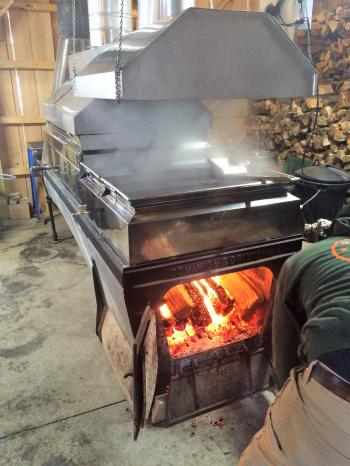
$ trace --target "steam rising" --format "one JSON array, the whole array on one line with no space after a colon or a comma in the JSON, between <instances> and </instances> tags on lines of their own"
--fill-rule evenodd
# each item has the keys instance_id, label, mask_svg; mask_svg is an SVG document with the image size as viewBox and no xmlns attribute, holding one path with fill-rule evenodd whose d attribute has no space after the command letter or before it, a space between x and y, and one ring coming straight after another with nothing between
<instances>
[{"instance_id":1,"label":"steam rising","mask_svg":"<svg viewBox=\"0 0 350 466\"><path fill-rule=\"evenodd\" d=\"M142 115L135 114L141 108L129 105L123 122L116 121L116 130L113 136L116 148L111 152L84 155L84 163L94 172L114 185L129 197L146 197L150 195L163 195L180 192L254 182L260 177L277 176L270 170L275 168L271 154L267 157L258 153L255 141L248 143L245 137L245 123L247 112L232 116L227 110L227 100L224 118L216 111L221 103L204 105L194 101L146 103L147 112L142 111ZM224 137L217 129L218 119L221 124L225 118L229 130ZM243 134L237 138L237 129Z\"/></svg>"}]
</instances>

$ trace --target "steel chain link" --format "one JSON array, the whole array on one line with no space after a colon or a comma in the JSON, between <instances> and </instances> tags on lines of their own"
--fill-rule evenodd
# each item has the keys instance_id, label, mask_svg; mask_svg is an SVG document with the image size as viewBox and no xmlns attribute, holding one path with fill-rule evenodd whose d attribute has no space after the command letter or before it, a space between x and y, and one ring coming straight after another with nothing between
<instances>
[{"instance_id":1,"label":"steel chain link","mask_svg":"<svg viewBox=\"0 0 350 466\"><path fill-rule=\"evenodd\" d=\"M124 4L124 0L121 0L120 5L120 19L119 36L119 40L117 53L115 73L115 87L116 99L119 104L122 99L123 94L122 83L122 50L123 30L123 26Z\"/></svg>"},{"instance_id":2,"label":"steel chain link","mask_svg":"<svg viewBox=\"0 0 350 466\"><path fill-rule=\"evenodd\" d=\"M72 41L73 39L72 46L72 55L73 53L72 62L73 83L73 92L74 94L76 83L76 77L77 73L76 66L76 55L75 57L76 51L76 0L72 0L72 37L73 35Z\"/></svg>"}]
</instances>

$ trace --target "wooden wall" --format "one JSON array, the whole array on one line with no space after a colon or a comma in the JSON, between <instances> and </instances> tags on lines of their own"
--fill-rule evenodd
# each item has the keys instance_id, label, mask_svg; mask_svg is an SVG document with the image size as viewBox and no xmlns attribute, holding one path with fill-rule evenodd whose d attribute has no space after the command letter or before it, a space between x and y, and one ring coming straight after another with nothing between
<instances>
[{"instance_id":1,"label":"wooden wall","mask_svg":"<svg viewBox=\"0 0 350 466\"><path fill-rule=\"evenodd\" d=\"M314 0L313 5L313 16L315 16L323 10L326 10L330 11L334 10L339 6L344 6L345 3L347 3L347 0Z\"/></svg>"},{"instance_id":2,"label":"wooden wall","mask_svg":"<svg viewBox=\"0 0 350 466\"><path fill-rule=\"evenodd\" d=\"M260 7L260 0L197 0L196 5L198 7L205 8L209 8L214 7L212 8L222 9L244 11L259 11Z\"/></svg>"},{"instance_id":3,"label":"wooden wall","mask_svg":"<svg viewBox=\"0 0 350 466\"><path fill-rule=\"evenodd\" d=\"M51 15L57 5L49 4L47 0L35 0L35 4L21 4L15 1L12 8L7 11L0 19L0 156L3 172L16 175L17 180L5 182L5 192L0 193L3 198L10 192L18 192L31 200L31 192L26 148L29 142L41 141L43 137L42 133L44 121L41 115L41 103L51 94L55 56L54 38ZM3 211L0 215L7 216L4 207L4 198L2 200Z\"/></svg>"}]
</instances>

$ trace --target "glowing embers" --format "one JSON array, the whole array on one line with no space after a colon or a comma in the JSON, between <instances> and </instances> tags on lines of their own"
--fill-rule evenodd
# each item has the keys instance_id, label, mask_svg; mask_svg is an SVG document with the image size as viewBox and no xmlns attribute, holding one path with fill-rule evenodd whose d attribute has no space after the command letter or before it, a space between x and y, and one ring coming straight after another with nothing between
<instances>
[{"instance_id":1,"label":"glowing embers","mask_svg":"<svg viewBox=\"0 0 350 466\"><path fill-rule=\"evenodd\" d=\"M158 307L163 320L165 331L170 352L173 356L180 357L195 353L253 336L261 332L268 307L273 276L271 270L265 267L260 267L220 276L197 280L172 287L164 296L163 303Z\"/></svg>"}]
</instances>

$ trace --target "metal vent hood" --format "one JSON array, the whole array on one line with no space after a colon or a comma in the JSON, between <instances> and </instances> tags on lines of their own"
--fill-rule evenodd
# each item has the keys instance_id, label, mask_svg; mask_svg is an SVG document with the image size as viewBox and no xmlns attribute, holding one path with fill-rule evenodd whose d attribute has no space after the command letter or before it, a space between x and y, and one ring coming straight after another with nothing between
<instances>
[{"instance_id":1,"label":"metal vent hood","mask_svg":"<svg viewBox=\"0 0 350 466\"><path fill-rule=\"evenodd\" d=\"M122 57L122 74L123 100L213 99L250 98L254 99L288 97L302 97L314 95L316 86L316 74L313 66L273 17L264 12L244 12L189 8L174 20L160 22L148 27L125 35L123 40ZM101 52L83 68L80 62L80 72L76 79L75 96L106 99L115 99L115 73L118 45L114 43L101 48Z\"/></svg>"}]
</instances>

